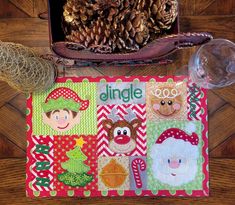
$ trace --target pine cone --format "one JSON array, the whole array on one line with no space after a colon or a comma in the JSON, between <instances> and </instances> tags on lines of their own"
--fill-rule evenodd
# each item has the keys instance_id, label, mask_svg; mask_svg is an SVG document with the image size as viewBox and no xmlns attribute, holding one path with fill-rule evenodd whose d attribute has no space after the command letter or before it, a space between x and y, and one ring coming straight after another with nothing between
<instances>
[{"instance_id":1,"label":"pine cone","mask_svg":"<svg viewBox=\"0 0 235 205\"><path fill-rule=\"evenodd\" d=\"M110 34L111 34L110 30L110 25L105 24L100 18L94 23L94 24L92 28L87 27L83 28L78 28L78 30L72 30L71 34L67 36L66 35L67 40L78 43L82 47L90 50L96 52L104 53L108 53L112 52L111 46L112 44L110 38Z\"/></svg>"},{"instance_id":2,"label":"pine cone","mask_svg":"<svg viewBox=\"0 0 235 205\"><path fill-rule=\"evenodd\" d=\"M136 0L134 3L134 7L133 5L134 9L135 9L139 11L144 11L146 6L148 5L148 4L147 0Z\"/></svg>"},{"instance_id":3,"label":"pine cone","mask_svg":"<svg viewBox=\"0 0 235 205\"><path fill-rule=\"evenodd\" d=\"M82 0L67 0L67 2L64 6L64 10L63 14L65 22L70 25L73 26L77 26L86 25L91 21L93 20L94 11L93 9L91 0L86 1Z\"/></svg>"},{"instance_id":4,"label":"pine cone","mask_svg":"<svg viewBox=\"0 0 235 205\"><path fill-rule=\"evenodd\" d=\"M121 10L130 8L128 9L131 10L134 8L134 7L136 0L122 0L124 1L120 4L119 9Z\"/></svg>"},{"instance_id":5,"label":"pine cone","mask_svg":"<svg viewBox=\"0 0 235 205\"><path fill-rule=\"evenodd\" d=\"M146 13L135 10L131 11L124 10L124 12L120 14L117 18L114 19L114 23L113 26L115 30L118 30L116 34L117 38L114 42L117 46L119 50L123 51L133 51L137 50L147 44L149 37L149 30L147 26L147 19L145 14Z\"/></svg>"},{"instance_id":6,"label":"pine cone","mask_svg":"<svg viewBox=\"0 0 235 205\"><path fill-rule=\"evenodd\" d=\"M154 32L159 33L161 29L163 29L167 30L171 28L172 24L175 20L178 14L178 1L176 0L151 0L150 2L149 13L150 21L150 25L154 30Z\"/></svg>"},{"instance_id":7,"label":"pine cone","mask_svg":"<svg viewBox=\"0 0 235 205\"><path fill-rule=\"evenodd\" d=\"M96 2L93 6L94 10L98 12L96 13L100 16L99 17L103 18L104 21L109 21L105 23L113 22L112 21L116 15L118 15L120 12L120 5L123 5L123 1L125 0L96 0Z\"/></svg>"},{"instance_id":8,"label":"pine cone","mask_svg":"<svg viewBox=\"0 0 235 205\"><path fill-rule=\"evenodd\" d=\"M65 34L68 41L76 42L83 48L96 52L104 53L117 52L123 52L136 51L151 41L166 33L165 31L171 28L172 23L174 22L177 16L177 9L178 5L177 0L84 0L68 0L64 6L63 16L64 21L63 25Z\"/></svg>"},{"instance_id":9,"label":"pine cone","mask_svg":"<svg viewBox=\"0 0 235 205\"><path fill-rule=\"evenodd\" d=\"M96 10L104 10L108 9L112 7L117 8L123 3L123 0L96 0L96 2L93 7L95 11Z\"/></svg>"}]
</instances>

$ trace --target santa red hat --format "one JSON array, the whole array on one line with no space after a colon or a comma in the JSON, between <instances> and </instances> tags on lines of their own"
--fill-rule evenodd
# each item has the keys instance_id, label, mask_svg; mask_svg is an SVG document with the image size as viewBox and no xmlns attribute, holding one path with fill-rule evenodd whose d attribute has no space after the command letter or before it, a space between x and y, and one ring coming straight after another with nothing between
<instances>
[{"instance_id":1,"label":"santa red hat","mask_svg":"<svg viewBox=\"0 0 235 205\"><path fill-rule=\"evenodd\" d=\"M156 144L160 144L167 139L171 137L172 138L184 140L185 142L189 142L193 145L198 145L199 141L198 135L194 132L191 133L193 134L188 134L184 131L178 128L172 128L165 130L159 137L156 142Z\"/></svg>"},{"instance_id":2,"label":"santa red hat","mask_svg":"<svg viewBox=\"0 0 235 205\"><path fill-rule=\"evenodd\" d=\"M46 112L47 112L58 109L65 109L65 108L76 112L85 110L88 108L89 104L89 100L83 100L78 96L76 92L75 92L69 88L65 87L61 87L52 91L47 97L45 101L42 106L45 113Z\"/></svg>"}]
</instances>

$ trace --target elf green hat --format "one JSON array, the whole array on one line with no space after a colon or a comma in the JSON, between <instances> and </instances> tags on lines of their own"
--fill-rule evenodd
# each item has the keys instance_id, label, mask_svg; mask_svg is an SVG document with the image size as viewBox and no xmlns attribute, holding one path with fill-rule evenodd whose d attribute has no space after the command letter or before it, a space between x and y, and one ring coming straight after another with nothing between
<instances>
[{"instance_id":1,"label":"elf green hat","mask_svg":"<svg viewBox=\"0 0 235 205\"><path fill-rule=\"evenodd\" d=\"M76 112L85 110L88 108L89 104L89 100L82 100L77 94L77 93L70 89L65 87L61 87L52 91L48 96L42 106L44 112L49 112L53 110L62 109L66 109L71 110Z\"/></svg>"}]
</instances>

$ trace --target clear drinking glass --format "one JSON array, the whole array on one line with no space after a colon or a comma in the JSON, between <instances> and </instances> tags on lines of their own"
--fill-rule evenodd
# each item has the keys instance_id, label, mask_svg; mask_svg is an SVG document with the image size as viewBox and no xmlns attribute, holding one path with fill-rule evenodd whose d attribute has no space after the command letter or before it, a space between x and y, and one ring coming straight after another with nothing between
<instances>
[{"instance_id":1,"label":"clear drinking glass","mask_svg":"<svg viewBox=\"0 0 235 205\"><path fill-rule=\"evenodd\" d=\"M230 85L235 82L235 44L229 40L223 39L214 39L208 43L201 46L191 58L189 64L189 74L193 82L199 86L204 88L211 89L224 87Z\"/></svg>"}]
</instances>

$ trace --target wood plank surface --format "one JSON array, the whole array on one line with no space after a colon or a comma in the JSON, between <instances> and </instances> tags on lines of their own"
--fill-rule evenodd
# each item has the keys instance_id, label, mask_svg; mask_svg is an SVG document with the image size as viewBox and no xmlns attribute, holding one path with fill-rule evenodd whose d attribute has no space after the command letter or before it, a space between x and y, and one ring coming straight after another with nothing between
<instances>
[{"instance_id":1,"label":"wood plank surface","mask_svg":"<svg viewBox=\"0 0 235 205\"><path fill-rule=\"evenodd\" d=\"M0 81L0 107L2 107L5 103L9 101L19 93L19 92L8 86L9 85L5 82Z\"/></svg>"},{"instance_id":2,"label":"wood plank surface","mask_svg":"<svg viewBox=\"0 0 235 205\"><path fill-rule=\"evenodd\" d=\"M146 204L164 204L169 205L180 204L198 204L233 205L235 200L235 92L235 85L217 90L212 90L208 92L209 134L210 174L210 197L206 198L165 198L161 197L153 198L139 198L135 197L131 198L101 198L83 199L79 198L41 199L30 199L25 197L25 163L26 149L25 126L25 119L26 99L24 95L9 87L7 83L0 82L0 195L0 204L57 204L86 204L128 205L135 204L139 205ZM49 40L48 25L47 21L37 18L38 14L47 10L47 0L0 0L0 40L21 43L34 49L39 55L44 54L51 53L49 46ZM226 38L235 42L235 0L180 0L180 28L181 32L206 31L211 32L215 38ZM111 75L115 76L126 75L180 75L189 73L187 67L190 56L194 53L197 48L191 48L189 49L180 50L170 56L174 61L170 64L166 65L142 66L110 66L106 67L102 66L89 68L76 68L66 69L60 68L60 75L80 76L87 75L94 76Z\"/></svg>"},{"instance_id":3,"label":"wood plank surface","mask_svg":"<svg viewBox=\"0 0 235 205\"><path fill-rule=\"evenodd\" d=\"M11 141L21 148L25 150L26 148L26 140L25 138L26 134L26 130L25 117L16 109L8 104L6 104L6 105L0 108L0 117L1 115L0 122L0 133L1 133L5 136Z\"/></svg>"},{"instance_id":4,"label":"wood plank surface","mask_svg":"<svg viewBox=\"0 0 235 205\"><path fill-rule=\"evenodd\" d=\"M213 149L228 138L234 133L235 133L235 108L228 104L226 104L217 110L214 114L210 116L209 121L209 137L210 135L209 142L209 149L211 150Z\"/></svg>"},{"instance_id":5,"label":"wood plank surface","mask_svg":"<svg viewBox=\"0 0 235 205\"><path fill-rule=\"evenodd\" d=\"M228 138L221 143L221 145L216 147L216 148L211 151L210 156L213 157L222 158L226 157L231 158L235 158L235 134L234 134Z\"/></svg>"},{"instance_id":6,"label":"wood plank surface","mask_svg":"<svg viewBox=\"0 0 235 205\"><path fill-rule=\"evenodd\" d=\"M13 4L18 8L26 13L30 16L33 17L34 15L34 0L11 0L9 1Z\"/></svg>"},{"instance_id":7,"label":"wood plank surface","mask_svg":"<svg viewBox=\"0 0 235 205\"><path fill-rule=\"evenodd\" d=\"M26 45L24 46L37 47L47 47L49 46L48 25L47 21L36 18L4 18L0 20L0 39L3 41L10 41L20 43Z\"/></svg>"},{"instance_id":8,"label":"wood plank surface","mask_svg":"<svg viewBox=\"0 0 235 205\"><path fill-rule=\"evenodd\" d=\"M9 4L9 0L1 0L0 7L0 18L22 18L29 17L29 15L28 15L23 11L19 9L19 8L14 5L10 3Z\"/></svg>"}]
</instances>

